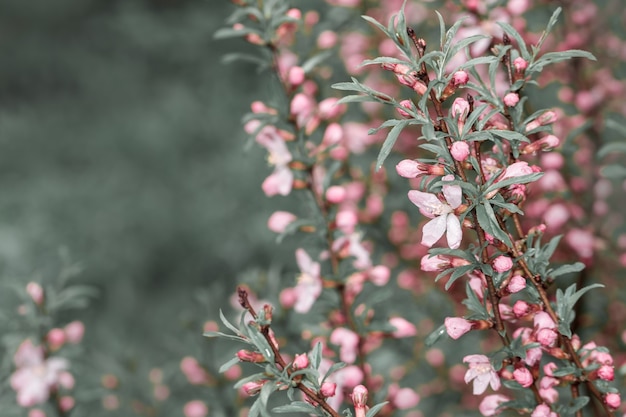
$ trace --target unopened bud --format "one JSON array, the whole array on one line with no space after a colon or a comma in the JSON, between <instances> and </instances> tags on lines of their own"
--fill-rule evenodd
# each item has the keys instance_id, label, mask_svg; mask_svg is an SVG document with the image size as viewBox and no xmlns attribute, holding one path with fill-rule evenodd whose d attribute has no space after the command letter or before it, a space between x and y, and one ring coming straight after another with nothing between
<instances>
[{"instance_id":1,"label":"unopened bud","mask_svg":"<svg viewBox=\"0 0 626 417\"><path fill-rule=\"evenodd\" d=\"M265 359L264 355L259 352L253 352L248 350L242 349L237 352L237 356L239 360L243 362L262 363L266 362L266 357Z\"/></svg>"},{"instance_id":2,"label":"unopened bud","mask_svg":"<svg viewBox=\"0 0 626 417\"><path fill-rule=\"evenodd\" d=\"M367 404L368 394L368 390L365 386L361 385L357 385L353 390L351 397L356 410L360 409L364 410Z\"/></svg>"},{"instance_id":3,"label":"unopened bud","mask_svg":"<svg viewBox=\"0 0 626 417\"><path fill-rule=\"evenodd\" d=\"M324 382L321 386L320 390L320 394L325 397L332 397L335 395L337 386L335 383L328 382Z\"/></svg>"},{"instance_id":4,"label":"unopened bud","mask_svg":"<svg viewBox=\"0 0 626 417\"><path fill-rule=\"evenodd\" d=\"M307 354L296 354L294 360L292 364L293 369L297 370L298 369L303 369L308 367L309 365L309 360Z\"/></svg>"}]
</instances>

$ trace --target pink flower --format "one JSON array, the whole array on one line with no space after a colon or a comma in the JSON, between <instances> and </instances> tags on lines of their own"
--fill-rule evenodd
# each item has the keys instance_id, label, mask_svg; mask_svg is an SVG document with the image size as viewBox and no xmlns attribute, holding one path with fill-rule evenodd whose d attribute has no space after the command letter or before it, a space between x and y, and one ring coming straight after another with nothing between
<instances>
[{"instance_id":1,"label":"pink flower","mask_svg":"<svg viewBox=\"0 0 626 417\"><path fill-rule=\"evenodd\" d=\"M396 170L398 174L402 177L407 178L415 178L421 175L428 174L428 171L423 168L421 164L413 160L406 159L399 162L396 166Z\"/></svg>"},{"instance_id":2,"label":"pink flower","mask_svg":"<svg viewBox=\"0 0 626 417\"><path fill-rule=\"evenodd\" d=\"M276 233L282 233L286 231L287 226L298 218L293 214L285 211L276 211L269 218L267 223L268 229Z\"/></svg>"},{"instance_id":3,"label":"pink flower","mask_svg":"<svg viewBox=\"0 0 626 417\"><path fill-rule=\"evenodd\" d=\"M329 339L330 343L340 346L340 352L339 354L341 361L350 364L356 361L359 342L359 336L351 330L343 327L339 327L332 332Z\"/></svg>"},{"instance_id":4,"label":"pink flower","mask_svg":"<svg viewBox=\"0 0 626 417\"><path fill-rule=\"evenodd\" d=\"M415 336L417 332L414 324L411 323L405 319L401 317L393 317L389 319L389 323L396 329L392 334L393 337L398 338L410 337Z\"/></svg>"},{"instance_id":5,"label":"pink flower","mask_svg":"<svg viewBox=\"0 0 626 417\"><path fill-rule=\"evenodd\" d=\"M487 357L479 354L465 356L462 361L469 364L469 368L465 375L464 380L467 383L473 380L473 394L478 395L483 394L489 385L490 385L492 389L497 390L500 388L501 384L500 380L498 376Z\"/></svg>"},{"instance_id":6,"label":"pink flower","mask_svg":"<svg viewBox=\"0 0 626 417\"><path fill-rule=\"evenodd\" d=\"M522 300L517 300L513 306L513 314L518 318L520 318L528 314L530 307L528 303Z\"/></svg>"},{"instance_id":7,"label":"pink flower","mask_svg":"<svg viewBox=\"0 0 626 417\"><path fill-rule=\"evenodd\" d=\"M620 405L621 401L620 395L616 393L607 393L605 397L605 402L609 407L613 409L617 409Z\"/></svg>"},{"instance_id":8,"label":"pink flower","mask_svg":"<svg viewBox=\"0 0 626 417\"><path fill-rule=\"evenodd\" d=\"M527 68L528 64L523 58L519 57L513 61L513 65L514 65L516 71L521 73L522 72Z\"/></svg>"},{"instance_id":9,"label":"pink flower","mask_svg":"<svg viewBox=\"0 0 626 417\"><path fill-rule=\"evenodd\" d=\"M545 404L539 404L534 410L531 415L531 417L556 417L557 415L556 413L552 412L549 406Z\"/></svg>"},{"instance_id":10,"label":"pink flower","mask_svg":"<svg viewBox=\"0 0 626 417\"><path fill-rule=\"evenodd\" d=\"M479 410L483 416L489 417L494 416L500 413L502 411L498 407L503 403L507 402L511 399L503 395L498 394L488 395L489 396L484 397L479 406Z\"/></svg>"},{"instance_id":11,"label":"pink flower","mask_svg":"<svg viewBox=\"0 0 626 417\"><path fill-rule=\"evenodd\" d=\"M472 329L472 322L469 321L463 318L455 317L447 317L444 322L448 335L453 339L458 339L466 333Z\"/></svg>"},{"instance_id":12,"label":"pink flower","mask_svg":"<svg viewBox=\"0 0 626 417\"><path fill-rule=\"evenodd\" d=\"M320 273L321 269L320 264L313 261L307 253L302 248L296 249L296 260L301 272L295 289L297 300L294 306L294 310L299 313L305 313L309 311L315 301L321 293L323 286Z\"/></svg>"},{"instance_id":13,"label":"pink flower","mask_svg":"<svg viewBox=\"0 0 626 417\"><path fill-rule=\"evenodd\" d=\"M296 354L292 365L293 369L303 369L308 367L309 365L309 360L307 354Z\"/></svg>"},{"instance_id":14,"label":"pink flower","mask_svg":"<svg viewBox=\"0 0 626 417\"><path fill-rule=\"evenodd\" d=\"M516 93L511 92L511 93L506 94L503 99L505 105L509 107L514 107L519 101L519 95Z\"/></svg>"},{"instance_id":15,"label":"pink flower","mask_svg":"<svg viewBox=\"0 0 626 417\"><path fill-rule=\"evenodd\" d=\"M413 389L409 388L402 388L397 391L393 397L393 405L398 409L403 410L410 409L418 405L420 401L420 395L416 393Z\"/></svg>"},{"instance_id":16,"label":"pink flower","mask_svg":"<svg viewBox=\"0 0 626 417\"><path fill-rule=\"evenodd\" d=\"M493 260L492 265L495 271L499 273L507 272L508 271L512 268L513 264L513 263L510 257L506 256L499 256Z\"/></svg>"},{"instance_id":17,"label":"pink flower","mask_svg":"<svg viewBox=\"0 0 626 417\"><path fill-rule=\"evenodd\" d=\"M287 195L291 192L293 181L293 174L288 165L292 160L292 156L287 147L283 139L276 128L272 126L265 126L256 136L257 142L268 150L269 154L268 160L270 164L274 166L274 171L263 183L262 187L266 195L271 196L278 194L283 195Z\"/></svg>"},{"instance_id":18,"label":"pink flower","mask_svg":"<svg viewBox=\"0 0 626 417\"><path fill-rule=\"evenodd\" d=\"M43 347L39 346L34 346L28 338L19 347L14 357L14 361L17 368L10 378L11 387L17 392L17 401L20 406L25 407L29 407L46 402L50 396L50 391L58 385L60 375L69 365L67 360L60 358L51 358L45 359Z\"/></svg>"},{"instance_id":19,"label":"pink flower","mask_svg":"<svg viewBox=\"0 0 626 417\"><path fill-rule=\"evenodd\" d=\"M36 305L40 305L43 303L44 297L44 291L40 284L39 284L35 282L29 282L26 287L26 291Z\"/></svg>"},{"instance_id":20,"label":"pink flower","mask_svg":"<svg viewBox=\"0 0 626 417\"><path fill-rule=\"evenodd\" d=\"M184 409L184 413L185 417L205 417L208 413L208 408L205 403L199 400L195 400L189 402L185 404Z\"/></svg>"},{"instance_id":21,"label":"pink flower","mask_svg":"<svg viewBox=\"0 0 626 417\"><path fill-rule=\"evenodd\" d=\"M609 381L613 381L614 377L614 370L613 366L607 365L602 365L598 370L598 377L603 380Z\"/></svg>"},{"instance_id":22,"label":"pink flower","mask_svg":"<svg viewBox=\"0 0 626 417\"><path fill-rule=\"evenodd\" d=\"M458 208L461 204L462 200L462 191L460 187L455 185L444 185L442 190L447 202L443 202L433 194L423 192L415 190L409 191L408 196L412 203L418 207L423 215L432 219L423 228L423 235L421 243L428 247L432 247L445 233L449 248L455 249L459 247L462 239L462 231L460 222L458 218L454 213L454 209ZM452 174L441 178L444 180L449 180L453 178Z\"/></svg>"},{"instance_id":23,"label":"pink flower","mask_svg":"<svg viewBox=\"0 0 626 417\"><path fill-rule=\"evenodd\" d=\"M451 110L451 114L454 118L458 117L460 122L464 122L466 119L470 109L469 102L465 99L460 97L456 98L452 105Z\"/></svg>"},{"instance_id":24,"label":"pink flower","mask_svg":"<svg viewBox=\"0 0 626 417\"><path fill-rule=\"evenodd\" d=\"M522 290L526 287L526 279L523 277L519 275L514 275L510 280L508 284L507 288L510 293L516 293Z\"/></svg>"},{"instance_id":25,"label":"pink flower","mask_svg":"<svg viewBox=\"0 0 626 417\"><path fill-rule=\"evenodd\" d=\"M326 381L321 385L320 389L320 393L325 397L332 397L336 394L337 385L338 384Z\"/></svg>"},{"instance_id":26,"label":"pink flower","mask_svg":"<svg viewBox=\"0 0 626 417\"><path fill-rule=\"evenodd\" d=\"M470 153L469 145L465 142L461 141L455 141L452 145L450 149L451 154L453 158L457 161L461 162L466 160Z\"/></svg>"},{"instance_id":27,"label":"pink flower","mask_svg":"<svg viewBox=\"0 0 626 417\"><path fill-rule=\"evenodd\" d=\"M522 367L517 369L513 372L513 376L514 380L518 382L522 387L527 388L533 385L534 381L533 377L530 371L526 367Z\"/></svg>"},{"instance_id":28,"label":"pink flower","mask_svg":"<svg viewBox=\"0 0 626 417\"><path fill-rule=\"evenodd\" d=\"M355 258L353 265L357 270L362 270L370 268L372 265L370 254L368 250L363 245L361 241L361 233L353 232L346 236L341 236L333 242L332 250L337 252L343 249L347 249L348 256L351 256Z\"/></svg>"}]
</instances>

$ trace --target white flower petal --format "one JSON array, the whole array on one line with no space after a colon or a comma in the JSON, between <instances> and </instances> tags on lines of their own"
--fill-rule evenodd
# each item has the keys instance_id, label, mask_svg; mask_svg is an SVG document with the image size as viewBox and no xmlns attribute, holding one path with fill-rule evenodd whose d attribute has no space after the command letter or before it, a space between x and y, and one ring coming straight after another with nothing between
<instances>
[{"instance_id":1,"label":"white flower petal","mask_svg":"<svg viewBox=\"0 0 626 417\"><path fill-rule=\"evenodd\" d=\"M460 222L458 218L453 214L451 213L446 216L446 222L447 224L446 228L447 232L446 237L448 245L451 249L455 249L459 247L462 239L462 230Z\"/></svg>"},{"instance_id":2,"label":"white flower petal","mask_svg":"<svg viewBox=\"0 0 626 417\"><path fill-rule=\"evenodd\" d=\"M412 190L408 192L408 196L411 202L417 206L422 214L430 218L434 218L434 213L441 212L443 206L447 205L443 203L433 194L426 193L416 190Z\"/></svg>"},{"instance_id":3,"label":"white flower petal","mask_svg":"<svg viewBox=\"0 0 626 417\"><path fill-rule=\"evenodd\" d=\"M429 221L423 228L422 231L423 235L421 243L422 244L428 247L432 247L443 235L446 230L446 216L439 216Z\"/></svg>"}]
</instances>

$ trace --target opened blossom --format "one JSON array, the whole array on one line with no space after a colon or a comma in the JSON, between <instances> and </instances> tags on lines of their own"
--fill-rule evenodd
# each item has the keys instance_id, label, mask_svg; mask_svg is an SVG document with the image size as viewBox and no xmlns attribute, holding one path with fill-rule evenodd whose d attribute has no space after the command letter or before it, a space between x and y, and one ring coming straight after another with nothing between
<instances>
[{"instance_id":1,"label":"opened blossom","mask_svg":"<svg viewBox=\"0 0 626 417\"><path fill-rule=\"evenodd\" d=\"M301 272L295 290L297 300L294 306L294 310L299 313L305 313L309 311L315 301L321 293L323 286L320 273L321 269L320 264L313 261L309 255L302 248L296 249L296 260Z\"/></svg>"},{"instance_id":2,"label":"opened blossom","mask_svg":"<svg viewBox=\"0 0 626 417\"><path fill-rule=\"evenodd\" d=\"M443 185L443 192L446 202L441 201L436 195L415 190L409 191L408 196L412 203L416 205L419 209L421 214L432 219L423 228L423 235L421 243L428 247L432 247L445 233L449 248L455 249L459 247L462 239L462 231L459 219L454 213L454 209L458 208L461 204L462 200L462 191L460 187L456 185ZM449 181L453 179L454 175L448 175L441 178L445 181Z\"/></svg>"},{"instance_id":3,"label":"opened blossom","mask_svg":"<svg viewBox=\"0 0 626 417\"><path fill-rule=\"evenodd\" d=\"M42 346L34 346L30 339L26 339L19 347L14 357L14 362L17 368L15 372L11 375L10 382L11 386L17 393L17 403L23 407L29 407L46 402L50 395L50 391L56 388L59 383L59 379L63 371L67 369L69 365L67 359L57 358L45 358L44 350Z\"/></svg>"},{"instance_id":4,"label":"opened blossom","mask_svg":"<svg viewBox=\"0 0 626 417\"><path fill-rule=\"evenodd\" d=\"M498 375L491 364L488 358L485 355L476 354L463 357L463 362L469 364L469 368L465 375L464 379L466 383L473 381L473 394L478 395L483 394L489 385L490 385L492 389L497 390L501 387L501 382Z\"/></svg>"},{"instance_id":5,"label":"opened blossom","mask_svg":"<svg viewBox=\"0 0 626 417\"><path fill-rule=\"evenodd\" d=\"M292 156L287 147L284 140L280 135L277 129L272 126L266 126L256 135L256 141L261 145L266 148L269 153L268 162L274 166L274 172L266 178L262 185L263 190L267 196L272 196L278 194L285 196L291 192L293 181L293 173L289 167L289 164L292 160Z\"/></svg>"}]
</instances>

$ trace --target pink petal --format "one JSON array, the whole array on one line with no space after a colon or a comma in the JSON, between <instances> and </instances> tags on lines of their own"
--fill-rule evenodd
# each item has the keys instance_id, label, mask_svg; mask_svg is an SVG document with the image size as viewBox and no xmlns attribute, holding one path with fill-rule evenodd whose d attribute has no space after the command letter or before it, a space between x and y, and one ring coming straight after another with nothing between
<instances>
[{"instance_id":1,"label":"pink petal","mask_svg":"<svg viewBox=\"0 0 626 417\"><path fill-rule=\"evenodd\" d=\"M423 235L422 239L421 244L431 248L443 235L446 230L446 220L447 216L438 216L427 223L422 229Z\"/></svg>"},{"instance_id":2,"label":"pink petal","mask_svg":"<svg viewBox=\"0 0 626 417\"><path fill-rule=\"evenodd\" d=\"M448 203L452 208L456 208L460 206L462 202L462 190L460 186L456 185L443 185L443 193Z\"/></svg>"},{"instance_id":3,"label":"pink petal","mask_svg":"<svg viewBox=\"0 0 626 417\"><path fill-rule=\"evenodd\" d=\"M417 206L422 214L427 217L431 218L435 217L433 213L440 209L444 205L434 194L426 193L420 191L414 190L408 191L408 196L411 202Z\"/></svg>"},{"instance_id":4,"label":"pink petal","mask_svg":"<svg viewBox=\"0 0 626 417\"><path fill-rule=\"evenodd\" d=\"M448 245L451 249L455 249L459 247L462 240L462 231L460 222L458 218L453 214L451 213L446 216L446 228L447 232L446 237Z\"/></svg>"}]
</instances>

